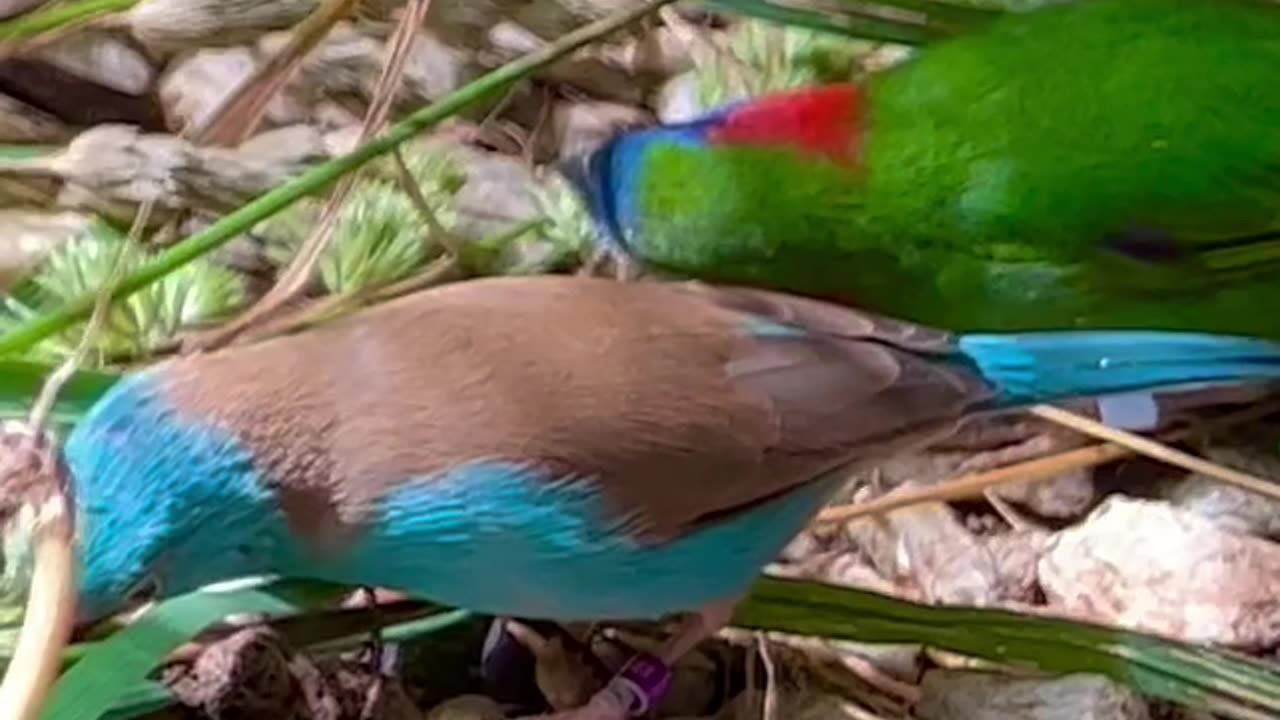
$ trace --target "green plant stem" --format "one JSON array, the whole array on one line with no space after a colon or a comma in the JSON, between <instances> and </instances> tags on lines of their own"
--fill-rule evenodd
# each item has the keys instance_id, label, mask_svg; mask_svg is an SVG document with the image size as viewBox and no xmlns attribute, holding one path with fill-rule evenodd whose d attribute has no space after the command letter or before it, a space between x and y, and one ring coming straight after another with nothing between
<instances>
[{"instance_id":1,"label":"green plant stem","mask_svg":"<svg viewBox=\"0 0 1280 720\"><path fill-rule=\"evenodd\" d=\"M22 15L0 23L0 43L7 43L29 40L46 33L65 29L109 15L125 11L138 4L141 0L85 0L75 3L58 5Z\"/></svg>"},{"instance_id":2,"label":"green plant stem","mask_svg":"<svg viewBox=\"0 0 1280 720\"><path fill-rule=\"evenodd\" d=\"M799 27L858 38L917 46L926 44L942 38L945 34L924 24L907 23L870 17L862 13L849 12L844 14L826 13L793 8L768 0L704 0L707 4L720 10L793 27Z\"/></svg>"},{"instance_id":3,"label":"green plant stem","mask_svg":"<svg viewBox=\"0 0 1280 720\"><path fill-rule=\"evenodd\" d=\"M348 154L317 166L227 215L203 231L189 237L156 256L118 284L113 297L117 300L130 295L248 231L258 223L306 196L320 191L344 176L466 108L496 94L554 61L650 13L675 0L647 0L633 8L579 28L541 49L503 66L408 116L381 135L363 144ZM91 295L77 299L58 309L26 321L0 339L0 355L22 352L41 340L65 329L88 315L96 299Z\"/></svg>"},{"instance_id":4,"label":"green plant stem","mask_svg":"<svg viewBox=\"0 0 1280 720\"><path fill-rule=\"evenodd\" d=\"M1009 611L921 605L872 592L794 580L768 578L760 581L735 615L734 624L740 627L874 643L919 643L1005 664L1056 673L1101 673L1142 693L1239 720L1260 720L1280 717L1280 672L1276 667L1233 652L1182 643L1133 632L1053 618L1017 614Z\"/></svg>"}]
</instances>

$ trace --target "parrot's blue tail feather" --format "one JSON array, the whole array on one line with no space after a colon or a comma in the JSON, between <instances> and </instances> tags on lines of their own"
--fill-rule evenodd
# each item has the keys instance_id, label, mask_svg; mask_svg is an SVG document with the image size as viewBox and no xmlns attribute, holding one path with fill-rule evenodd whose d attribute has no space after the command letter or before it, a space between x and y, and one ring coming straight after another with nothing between
<instances>
[{"instance_id":1,"label":"parrot's blue tail feather","mask_svg":"<svg viewBox=\"0 0 1280 720\"><path fill-rule=\"evenodd\" d=\"M984 377L1003 392L999 402L1010 405L1043 402L1073 397L1107 395L1144 390L1177 389L1272 381L1280 381L1280 343L1247 337L1191 333L1136 331L1069 332L1006 334L972 334L959 337L959 349L976 365Z\"/></svg>"}]
</instances>

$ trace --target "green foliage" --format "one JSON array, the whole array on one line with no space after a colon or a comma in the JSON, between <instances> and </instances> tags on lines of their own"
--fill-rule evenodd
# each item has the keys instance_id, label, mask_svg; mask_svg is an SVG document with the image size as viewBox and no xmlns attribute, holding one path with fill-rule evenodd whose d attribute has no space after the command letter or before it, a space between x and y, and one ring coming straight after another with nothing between
<instances>
[{"instance_id":1,"label":"green foliage","mask_svg":"<svg viewBox=\"0 0 1280 720\"><path fill-rule=\"evenodd\" d=\"M32 40L47 33L62 32L89 22L126 11L136 5L141 0L75 0L70 2L58 3L49 3L47 7L38 9L0 22L0 43L14 43L27 40Z\"/></svg>"},{"instance_id":2,"label":"green foliage","mask_svg":"<svg viewBox=\"0 0 1280 720\"><path fill-rule=\"evenodd\" d=\"M35 399L39 394L48 375L56 369L55 365L23 361L0 360L0 419L7 420L27 417ZM117 380L118 376L110 373L91 371L79 371L63 386L54 409L53 421L67 425L77 422Z\"/></svg>"},{"instance_id":3,"label":"green foliage","mask_svg":"<svg viewBox=\"0 0 1280 720\"><path fill-rule=\"evenodd\" d=\"M180 331L224 318L246 302L245 282L233 271L203 258L186 265L141 292L113 305L105 324L92 343L89 363L101 365L109 361L136 359L173 340ZM12 297L4 298L0 310L0 332L38 315L45 307L61 305L84 294L97 292L107 281L118 253L125 275L149 259L149 252L100 224L55 249L30 277L36 299L35 303ZM59 361L71 355L84 331L84 321L31 347L26 357L46 361Z\"/></svg>"},{"instance_id":4,"label":"green foliage","mask_svg":"<svg viewBox=\"0 0 1280 720\"><path fill-rule=\"evenodd\" d=\"M1149 635L1059 619L1017 614L1009 611L923 605L867 591L800 580L764 578L735 613L734 625L747 628L874 643L917 643L1009 665L1054 673L1092 673L1105 675L1144 694L1236 720L1257 720L1280 717L1280 668L1230 651L1190 645Z\"/></svg>"},{"instance_id":5,"label":"green foliage","mask_svg":"<svg viewBox=\"0 0 1280 720\"><path fill-rule=\"evenodd\" d=\"M788 27L757 20L742 20L731 28L727 47L698 64L695 69L699 104L704 108L712 108L726 103L775 91L850 80L857 71L859 59L876 48L876 43L799 27Z\"/></svg>"},{"instance_id":6,"label":"green foliage","mask_svg":"<svg viewBox=\"0 0 1280 720\"><path fill-rule=\"evenodd\" d=\"M343 295L385 286L410 276L443 250L411 198L396 181L379 177L366 179L355 186L339 214L334 234L320 257L318 269L327 292ZM406 164L435 218L447 232L457 217L451 200L466 181L452 158L442 151L406 152ZM289 262L318 222L323 206L322 200L307 200L294 205L259 228L269 238L268 253L281 266Z\"/></svg>"},{"instance_id":7,"label":"green foliage","mask_svg":"<svg viewBox=\"0 0 1280 720\"><path fill-rule=\"evenodd\" d=\"M539 268L558 268L577 263L595 247L597 229L587 207L579 194L564 178L557 174L551 174L544 182L534 188L535 198L544 221L534 230L541 244L541 252L537 258ZM528 272L518 268L513 272Z\"/></svg>"}]
</instances>

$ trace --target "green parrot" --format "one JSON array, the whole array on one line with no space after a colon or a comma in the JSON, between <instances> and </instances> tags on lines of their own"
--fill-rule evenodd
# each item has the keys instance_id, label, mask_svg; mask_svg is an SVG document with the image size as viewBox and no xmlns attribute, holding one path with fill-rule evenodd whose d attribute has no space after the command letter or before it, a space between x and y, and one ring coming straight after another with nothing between
<instances>
[{"instance_id":1,"label":"green parrot","mask_svg":"<svg viewBox=\"0 0 1280 720\"><path fill-rule=\"evenodd\" d=\"M1189 330L1280 338L1280 4L1259 0L1079 0L997 18L976 30L929 45L908 61L859 83L778 93L727 106L691 121L628 132L561 167L587 199L608 251L658 272L807 294L961 332L1089 328Z\"/></svg>"}]
</instances>

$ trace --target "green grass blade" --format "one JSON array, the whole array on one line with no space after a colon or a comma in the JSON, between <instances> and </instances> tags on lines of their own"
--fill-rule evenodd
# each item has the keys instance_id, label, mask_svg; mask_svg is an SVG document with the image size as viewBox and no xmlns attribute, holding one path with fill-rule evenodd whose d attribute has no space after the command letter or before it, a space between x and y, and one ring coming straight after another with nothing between
<instances>
[{"instance_id":1,"label":"green grass blade","mask_svg":"<svg viewBox=\"0 0 1280 720\"><path fill-rule=\"evenodd\" d=\"M50 145L4 144L0 144L0 161L11 161L28 160L48 156L62 150L62 146Z\"/></svg>"},{"instance_id":2,"label":"green grass blade","mask_svg":"<svg viewBox=\"0 0 1280 720\"><path fill-rule=\"evenodd\" d=\"M877 0L872 3L846 4L845 9L833 9L831 1L814 8L803 7L803 3L783 3L776 0L703 0L706 4L727 12L786 25L801 27L855 38L912 45L922 45L977 28L999 15L1000 11L934 0ZM924 22L898 20L872 13L870 6L878 6L880 10L910 11L926 18Z\"/></svg>"},{"instance_id":3,"label":"green grass blade","mask_svg":"<svg viewBox=\"0 0 1280 720\"><path fill-rule=\"evenodd\" d=\"M42 720L97 720L109 711L120 707L121 701L177 648L220 620L236 613L291 614L334 601L342 591L338 586L316 583L277 582L267 585L222 592L197 592L171 599L158 605L136 622L94 646L60 677L54 686L51 699L41 715Z\"/></svg>"},{"instance_id":4,"label":"green grass blade","mask_svg":"<svg viewBox=\"0 0 1280 720\"><path fill-rule=\"evenodd\" d=\"M869 17L860 13L848 13L838 14L801 9L767 0L703 0L710 6L731 13L788 26L798 27L850 37L911 45L923 45L945 36L940 31L927 25L901 22Z\"/></svg>"},{"instance_id":5,"label":"green grass blade","mask_svg":"<svg viewBox=\"0 0 1280 720\"><path fill-rule=\"evenodd\" d=\"M167 688L158 682L150 681L144 681L126 691L117 706L109 710L102 716L102 720L129 720L147 715L174 705L174 698Z\"/></svg>"},{"instance_id":6,"label":"green grass blade","mask_svg":"<svg viewBox=\"0 0 1280 720\"><path fill-rule=\"evenodd\" d=\"M1239 720L1280 717L1280 668L1228 651L1194 646L1146 635L1065 620L1022 615L1006 611L920 605L871 592L804 581L771 578L762 580L734 618L741 627L878 643L919 643L1003 663L1057 673L1089 672L1106 675L1142 693Z\"/></svg>"},{"instance_id":7,"label":"green grass blade","mask_svg":"<svg viewBox=\"0 0 1280 720\"><path fill-rule=\"evenodd\" d=\"M114 294L116 298L126 297L250 230L261 221L279 212L303 197L321 191L348 173L393 150L401 144L470 106L497 94L552 62L650 13L675 0L647 0L632 8L575 30L542 49L502 66L443 98L411 114L379 136L345 155L313 168L222 218L216 223L157 255L119 283ZM94 296L85 296L58 309L36 316L16 327L0 339L0 356L20 352L88 316L95 302Z\"/></svg>"},{"instance_id":8,"label":"green grass blade","mask_svg":"<svg viewBox=\"0 0 1280 720\"><path fill-rule=\"evenodd\" d=\"M0 419L22 418L27 416L47 377L55 368L49 365L39 363L13 360L0 360ZM99 371L77 371L59 393L53 416L58 423L73 423L83 416L118 379L117 375Z\"/></svg>"},{"instance_id":9,"label":"green grass blade","mask_svg":"<svg viewBox=\"0 0 1280 720\"><path fill-rule=\"evenodd\" d=\"M67 29L113 14L125 11L137 4L141 0L84 0L77 2L56 4L51 7L24 14L0 23L0 50L3 44L33 39L46 33Z\"/></svg>"},{"instance_id":10,"label":"green grass blade","mask_svg":"<svg viewBox=\"0 0 1280 720\"><path fill-rule=\"evenodd\" d=\"M410 642L470 620L473 616L470 612L459 610L442 610L438 607L417 605L398 613L365 609L357 611L340 611L345 617L338 619L347 621L335 626L330 623L336 613L326 613L316 616L307 615L288 619L311 625L301 638L282 623L273 623L275 629L285 635L290 646L312 653L326 653L352 649L367 641L369 630L380 626L382 641L390 643ZM170 706L175 700L166 687L154 681L144 680L130 687L120 698L116 705L103 716L103 720L127 720L145 715ZM412 619L396 622L395 617L408 617Z\"/></svg>"}]
</instances>

